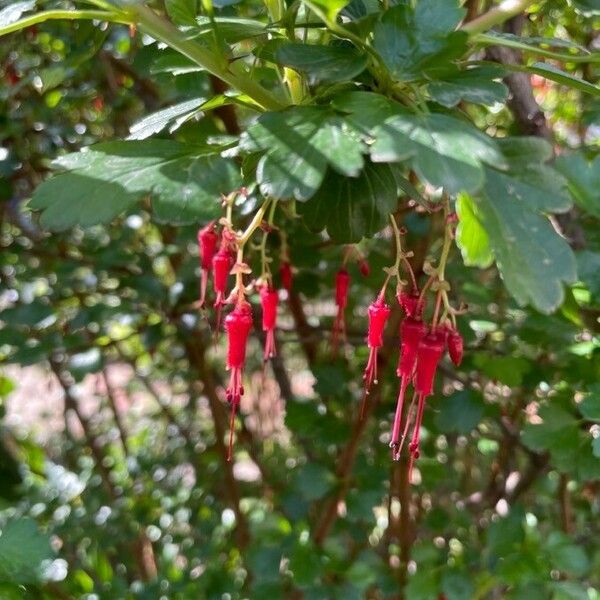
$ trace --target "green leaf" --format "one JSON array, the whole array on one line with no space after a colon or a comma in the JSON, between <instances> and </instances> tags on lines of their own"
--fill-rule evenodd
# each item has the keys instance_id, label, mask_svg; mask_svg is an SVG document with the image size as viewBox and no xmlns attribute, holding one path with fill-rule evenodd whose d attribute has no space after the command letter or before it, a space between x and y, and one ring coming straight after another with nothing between
<instances>
[{"instance_id":1,"label":"green leaf","mask_svg":"<svg viewBox=\"0 0 600 600\"><path fill-rule=\"evenodd\" d=\"M494 381L498 381L512 387L519 386L522 382L524 375L531 370L531 363L526 359L521 357L507 356L493 356L488 353L479 353L474 355L474 363L484 374Z\"/></svg>"},{"instance_id":2,"label":"green leaf","mask_svg":"<svg viewBox=\"0 0 600 600\"><path fill-rule=\"evenodd\" d=\"M241 41L266 35L267 31L267 24L257 20L233 17L215 17L214 21L217 27L218 36L230 44L235 44ZM215 33L213 23L208 17L201 16L196 18L197 27L186 32L191 37L202 43L213 43Z\"/></svg>"},{"instance_id":3,"label":"green leaf","mask_svg":"<svg viewBox=\"0 0 600 600\"><path fill-rule=\"evenodd\" d=\"M258 163L257 172L257 180L263 195L278 198L294 198L300 201L307 201L320 187L329 164L338 172L349 177L357 177L364 164L363 153L365 146L343 120L326 109L314 107L297 107L285 111L264 114L242 137L241 148L251 152L262 150L267 152Z\"/></svg>"},{"instance_id":4,"label":"green leaf","mask_svg":"<svg viewBox=\"0 0 600 600\"><path fill-rule=\"evenodd\" d=\"M327 17L331 20L334 21L341 9L343 9L351 0L304 0L305 4L319 11L324 12Z\"/></svg>"},{"instance_id":5,"label":"green leaf","mask_svg":"<svg viewBox=\"0 0 600 600\"><path fill-rule=\"evenodd\" d=\"M181 126L188 119L199 112L199 107L207 100L202 97L184 101L146 116L135 123L130 128L130 134L127 139L132 140L142 140L162 131L170 125L169 133L171 133Z\"/></svg>"},{"instance_id":6,"label":"green leaf","mask_svg":"<svg viewBox=\"0 0 600 600\"><path fill-rule=\"evenodd\" d=\"M600 271L600 253L584 250L576 254L578 276L580 281L587 287L590 292L592 300L596 303L600 305L600 277L597 276Z\"/></svg>"},{"instance_id":7,"label":"green leaf","mask_svg":"<svg viewBox=\"0 0 600 600\"><path fill-rule=\"evenodd\" d=\"M108 221L129 208L136 201L146 196L152 196L154 215L159 221L181 224L209 220L220 215L219 196L240 187L240 179L237 167L229 161L215 154L215 149L191 146L168 140L147 140L104 143L89 147L80 152L66 155L55 161L55 165L68 171L50 178L37 188L30 203L31 208L43 210L41 221L43 226L53 230L63 230L75 225L88 226Z\"/></svg>"},{"instance_id":8,"label":"green leaf","mask_svg":"<svg viewBox=\"0 0 600 600\"><path fill-rule=\"evenodd\" d=\"M197 3L196 0L165 0L165 7L168 15L176 25L188 26L192 26L196 25L196 7Z\"/></svg>"},{"instance_id":9,"label":"green leaf","mask_svg":"<svg viewBox=\"0 0 600 600\"><path fill-rule=\"evenodd\" d=\"M397 189L395 179L389 165L368 163L358 178L352 179L340 175L330 170L327 174L320 189L308 202L297 206L298 213L302 215L307 226L314 231L326 230L330 237L337 243L359 242L363 237L370 237L387 225L389 215L397 206Z\"/></svg>"},{"instance_id":10,"label":"green leaf","mask_svg":"<svg viewBox=\"0 0 600 600\"><path fill-rule=\"evenodd\" d=\"M600 218L600 156L597 156L593 161L589 161L580 153L574 153L558 157L555 163L555 168L565 176L568 182L570 190L577 205L594 216Z\"/></svg>"},{"instance_id":11,"label":"green leaf","mask_svg":"<svg viewBox=\"0 0 600 600\"><path fill-rule=\"evenodd\" d=\"M464 101L476 104L488 105L505 102L509 90L503 83L493 80L496 74L490 75L489 70L484 67L476 67L466 70L456 71L440 80L430 83L428 87L429 95L438 103L449 108L456 106L459 102Z\"/></svg>"},{"instance_id":12,"label":"green leaf","mask_svg":"<svg viewBox=\"0 0 600 600\"><path fill-rule=\"evenodd\" d=\"M360 74L366 67L368 63L368 56L349 44L342 44L326 46L296 43L278 43L274 53L274 62L293 68L308 75L311 83L313 84L323 81L333 82L350 80Z\"/></svg>"},{"instance_id":13,"label":"green leaf","mask_svg":"<svg viewBox=\"0 0 600 600\"><path fill-rule=\"evenodd\" d=\"M574 256L568 244L559 236L546 218L533 210L566 206L560 198L533 190L527 181L506 175L488 168L486 172L486 182L484 191L476 200L476 215L488 234L490 244L507 289L520 304L530 303L542 312L550 313L560 306L564 297L562 283L573 283L576 279L576 265Z\"/></svg>"},{"instance_id":14,"label":"green leaf","mask_svg":"<svg viewBox=\"0 0 600 600\"><path fill-rule=\"evenodd\" d=\"M482 396L473 391L467 390L457 392L448 397L444 397L435 405L438 412L436 416L436 425L442 433L453 433L467 434L477 426L484 414L484 404Z\"/></svg>"},{"instance_id":15,"label":"green leaf","mask_svg":"<svg viewBox=\"0 0 600 600\"><path fill-rule=\"evenodd\" d=\"M441 581L441 587L447 599L448 600L468 600L472 599L475 591L471 576L467 573L452 569L444 572Z\"/></svg>"},{"instance_id":16,"label":"green leaf","mask_svg":"<svg viewBox=\"0 0 600 600\"><path fill-rule=\"evenodd\" d=\"M373 130L375 141L371 147L371 158L377 162L389 162L402 161L410 158L412 166L419 176L435 187L444 187L448 193L454 194L464 191L473 192L480 188L484 181L483 162L501 167L506 165L506 161L493 139L487 136L468 123L448 115L436 114L418 116L399 109L395 114Z\"/></svg>"},{"instance_id":17,"label":"green leaf","mask_svg":"<svg viewBox=\"0 0 600 600\"><path fill-rule=\"evenodd\" d=\"M573 4L576 10L585 16L588 17L596 15L600 15L600 0L573 0Z\"/></svg>"},{"instance_id":18,"label":"green leaf","mask_svg":"<svg viewBox=\"0 0 600 600\"><path fill-rule=\"evenodd\" d=\"M42 561L53 557L48 536L40 534L33 519L23 518L10 522L5 526L0 537L0 582L17 583L21 584L34 583L40 579L40 569Z\"/></svg>"},{"instance_id":19,"label":"green leaf","mask_svg":"<svg viewBox=\"0 0 600 600\"><path fill-rule=\"evenodd\" d=\"M18 21L23 13L34 9L36 4L36 0L26 0L18 2L13 2L1 10L0 11L0 27L4 27L9 25Z\"/></svg>"},{"instance_id":20,"label":"green leaf","mask_svg":"<svg viewBox=\"0 0 600 600\"><path fill-rule=\"evenodd\" d=\"M494 259L489 241L489 237L482 225L476 214L476 206L473 199L468 194L459 194L456 204L456 211L459 219L456 231L456 242L461 251L465 265L486 268L492 264Z\"/></svg>"},{"instance_id":21,"label":"green leaf","mask_svg":"<svg viewBox=\"0 0 600 600\"><path fill-rule=\"evenodd\" d=\"M437 68L464 53L466 49L467 33L454 30L465 12L452 0L420 0L414 9L410 4L399 4L386 11L380 21L375 27L373 44L375 49L382 58L394 78L401 81L420 79L428 68Z\"/></svg>"},{"instance_id":22,"label":"green leaf","mask_svg":"<svg viewBox=\"0 0 600 600\"><path fill-rule=\"evenodd\" d=\"M589 420L600 422L600 386L596 385L592 389L578 405L578 408L583 417Z\"/></svg>"},{"instance_id":23,"label":"green leaf","mask_svg":"<svg viewBox=\"0 0 600 600\"><path fill-rule=\"evenodd\" d=\"M585 575L590 567L590 563L586 554L582 548L572 543L568 536L557 532L553 532L547 542L545 546L550 558L553 567L562 572L578 577Z\"/></svg>"},{"instance_id":24,"label":"green leaf","mask_svg":"<svg viewBox=\"0 0 600 600\"><path fill-rule=\"evenodd\" d=\"M600 96L600 87L570 74L551 64L537 62L532 65L520 68L519 70L523 70L530 73L536 74L545 78L589 94ZM514 69L513 65L504 65L510 69Z\"/></svg>"}]
</instances>

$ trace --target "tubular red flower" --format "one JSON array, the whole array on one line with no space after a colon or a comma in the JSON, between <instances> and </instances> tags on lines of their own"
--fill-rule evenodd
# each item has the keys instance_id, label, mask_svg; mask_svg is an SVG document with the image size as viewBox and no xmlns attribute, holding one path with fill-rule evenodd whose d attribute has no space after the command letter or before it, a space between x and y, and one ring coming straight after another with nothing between
<instances>
[{"instance_id":1,"label":"tubular red flower","mask_svg":"<svg viewBox=\"0 0 600 600\"><path fill-rule=\"evenodd\" d=\"M463 356L464 348L463 338L458 331L449 327L447 340L448 350L449 355L454 365L458 366L461 364Z\"/></svg>"},{"instance_id":2,"label":"tubular red flower","mask_svg":"<svg viewBox=\"0 0 600 600\"><path fill-rule=\"evenodd\" d=\"M200 301L200 308L204 305L206 296L208 277L210 271L212 267L213 258L215 254L218 241L218 236L215 230L214 221L207 225L198 231L197 237L199 249L201 272Z\"/></svg>"},{"instance_id":3,"label":"tubular red flower","mask_svg":"<svg viewBox=\"0 0 600 600\"><path fill-rule=\"evenodd\" d=\"M369 323L368 328L367 342L370 350L369 357L363 376L365 383L365 396L364 394L361 410L361 418L363 418L366 404L366 399L372 384L377 382L377 366L378 350L383 344L383 334L386 323L390 315L391 311L390 307L386 304L382 294L369 305L368 312Z\"/></svg>"},{"instance_id":4,"label":"tubular red flower","mask_svg":"<svg viewBox=\"0 0 600 600\"><path fill-rule=\"evenodd\" d=\"M280 272L281 282L284 289L289 293L292 288L293 278L292 267L289 261L283 261L280 266Z\"/></svg>"},{"instance_id":5,"label":"tubular red flower","mask_svg":"<svg viewBox=\"0 0 600 600\"><path fill-rule=\"evenodd\" d=\"M232 258L230 253L226 248L222 247L214 256L212 260L213 272L213 284L216 295L214 306L216 309L217 318L216 329L217 333L220 328L220 320L221 308L225 301L227 290L227 281L232 265Z\"/></svg>"},{"instance_id":6,"label":"tubular red flower","mask_svg":"<svg viewBox=\"0 0 600 600\"><path fill-rule=\"evenodd\" d=\"M416 376L415 379L415 389L421 394L428 396L433 393L433 385L437 367L445 349L445 336L438 332L432 332L422 338L418 346Z\"/></svg>"},{"instance_id":7,"label":"tubular red flower","mask_svg":"<svg viewBox=\"0 0 600 600\"><path fill-rule=\"evenodd\" d=\"M276 352L274 333L277 319L278 293L274 288L264 285L260 290L260 295L262 311L262 328L266 335L264 353L263 357L265 361L274 356Z\"/></svg>"},{"instance_id":8,"label":"tubular red flower","mask_svg":"<svg viewBox=\"0 0 600 600\"><path fill-rule=\"evenodd\" d=\"M400 334L401 344L400 355L397 370L397 375L401 377L406 377L410 380L412 378L417 360L417 356L419 344L426 333L426 327L422 320L408 316L403 319L400 328Z\"/></svg>"},{"instance_id":9,"label":"tubular red flower","mask_svg":"<svg viewBox=\"0 0 600 600\"><path fill-rule=\"evenodd\" d=\"M420 433L421 426L425 405L426 397L433 393L433 386L437 367L445 349L446 343L446 339L445 332L429 332L421 340L418 347L417 362L415 378L415 390L418 395L418 404L417 413L413 429L413 433L409 448L411 455L409 466L409 482L412 472L413 462L419 457Z\"/></svg>"},{"instance_id":10,"label":"tubular red flower","mask_svg":"<svg viewBox=\"0 0 600 600\"><path fill-rule=\"evenodd\" d=\"M228 339L227 356L227 367L231 372L229 384L225 394L231 407L228 460L232 459L233 431L235 415L244 391L242 381L243 371L246 355L246 347L248 338L253 322L250 305L243 301L238 303L232 312L227 315L224 324Z\"/></svg>"},{"instance_id":11,"label":"tubular red flower","mask_svg":"<svg viewBox=\"0 0 600 600\"><path fill-rule=\"evenodd\" d=\"M407 316L402 322L400 329L400 336L401 340L400 355L397 370L397 374L401 379L401 383L397 403L390 444L392 451L392 459L398 460L400 453L402 443L406 434L405 432L400 438L400 431L402 423L402 417L405 399L406 391L413 377L417 360L418 347L421 340L426 335L426 326L422 321L411 316ZM406 425L408 425L408 415Z\"/></svg>"},{"instance_id":12,"label":"tubular red flower","mask_svg":"<svg viewBox=\"0 0 600 600\"><path fill-rule=\"evenodd\" d=\"M336 354L339 344L340 337L345 338L346 330L345 313L345 309L347 305L349 287L350 283L350 276L346 269L342 268L336 273L335 284L335 302L338 309L333 328L332 342L334 354Z\"/></svg>"}]
</instances>

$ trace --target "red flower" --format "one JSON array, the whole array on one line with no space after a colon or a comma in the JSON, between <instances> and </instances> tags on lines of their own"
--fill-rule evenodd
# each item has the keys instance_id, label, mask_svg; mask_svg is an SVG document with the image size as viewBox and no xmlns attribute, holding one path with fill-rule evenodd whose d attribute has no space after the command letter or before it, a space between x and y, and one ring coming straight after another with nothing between
<instances>
[{"instance_id":1,"label":"red flower","mask_svg":"<svg viewBox=\"0 0 600 600\"><path fill-rule=\"evenodd\" d=\"M224 326L228 337L227 358L227 367L231 372L229 384L226 391L226 397L231 406L230 428L228 457L231 461L232 452L234 423L235 415L244 391L242 381L243 371L246 355L246 347L249 334L253 323L250 305L243 299L238 303L234 309L225 319Z\"/></svg>"},{"instance_id":2,"label":"red flower","mask_svg":"<svg viewBox=\"0 0 600 600\"><path fill-rule=\"evenodd\" d=\"M382 292L376 300L371 303L368 309L368 314L369 320L367 342L370 350L368 362L363 375L365 382L365 394L362 405L361 412L361 419L364 415L364 411L366 404L366 397L369 393L372 383L377 383L377 364L378 350L383 344L383 334L386 323L390 315L391 311L390 307L385 303Z\"/></svg>"},{"instance_id":3,"label":"red flower","mask_svg":"<svg viewBox=\"0 0 600 600\"><path fill-rule=\"evenodd\" d=\"M260 295L262 311L262 328L266 335L264 353L263 357L265 361L274 356L276 352L274 333L277 319L278 293L276 289L266 285L260 288Z\"/></svg>"},{"instance_id":4,"label":"red flower","mask_svg":"<svg viewBox=\"0 0 600 600\"><path fill-rule=\"evenodd\" d=\"M448 351L450 358L454 364L454 365L458 366L461 364L463 356L464 348L463 338L458 331L452 328L448 328L448 333L447 341L448 347Z\"/></svg>"},{"instance_id":5,"label":"red flower","mask_svg":"<svg viewBox=\"0 0 600 600\"><path fill-rule=\"evenodd\" d=\"M400 336L401 340L400 355L397 370L397 374L401 379L401 384L398 396L397 403L390 444L393 459L398 460L403 442L408 428L409 420L408 416L403 434L400 437L400 430L402 422L402 416L405 400L406 390L414 375L419 344L426 333L426 326L422 321L411 316L407 316L402 322L400 329Z\"/></svg>"},{"instance_id":6,"label":"red flower","mask_svg":"<svg viewBox=\"0 0 600 600\"><path fill-rule=\"evenodd\" d=\"M200 306L202 307L205 301L207 288L208 278L209 273L212 267L213 258L215 254L218 241L218 236L215 231L214 222L207 225L198 231L197 237L198 241L200 259L201 271Z\"/></svg>"},{"instance_id":7,"label":"red flower","mask_svg":"<svg viewBox=\"0 0 600 600\"><path fill-rule=\"evenodd\" d=\"M413 431L412 439L409 445L409 449L411 456L409 467L409 482L414 460L419 458L420 431L425 405L425 401L426 397L432 394L435 376L439 362L444 352L446 344L446 338L445 333L439 332L431 332L421 339L418 349L417 364L415 378L415 390L418 395L418 406Z\"/></svg>"}]
</instances>

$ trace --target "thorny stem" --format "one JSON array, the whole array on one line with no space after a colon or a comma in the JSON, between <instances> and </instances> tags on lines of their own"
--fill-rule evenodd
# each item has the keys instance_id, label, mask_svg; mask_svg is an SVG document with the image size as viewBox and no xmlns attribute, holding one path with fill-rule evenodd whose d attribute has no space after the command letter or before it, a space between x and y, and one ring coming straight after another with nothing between
<instances>
[{"instance_id":1,"label":"thorny stem","mask_svg":"<svg viewBox=\"0 0 600 600\"><path fill-rule=\"evenodd\" d=\"M506 21L512 17L524 11L529 5L533 4L535 0L505 0L499 4L480 16L463 25L460 29L472 35L480 33Z\"/></svg>"}]
</instances>

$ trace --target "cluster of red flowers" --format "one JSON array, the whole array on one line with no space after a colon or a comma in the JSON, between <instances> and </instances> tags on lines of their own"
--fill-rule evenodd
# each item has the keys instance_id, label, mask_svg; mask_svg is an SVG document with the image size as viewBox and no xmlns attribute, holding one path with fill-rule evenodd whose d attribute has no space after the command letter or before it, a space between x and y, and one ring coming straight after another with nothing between
<instances>
[{"instance_id":1,"label":"cluster of red flowers","mask_svg":"<svg viewBox=\"0 0 600 600\"><path fill-rule=\"evenodd\" d=\"M433 269L429 280L420 293L414 274L400 245L400 232L392 217L397 246L397 256L395 266L385 269L387 277L377 297L368 307L368 329L367 340L369 355L364 373L365 391L361 412L363 418L367 399L372 386L377 383L378 352L384 343L384 331L392 310L386 302L386 289L392 277L397 279L396 299L404 317L400 326L400 351L397 369L400 385L390 443L393 460L399 459L411 425L412 433L408 447L409 455L409 480L414 462L419 456L420 432L426 400L433 392L435 374L446 348L453 363L459 365L463 354L463 341L455 326L455 314L459 312L450 308L443 282L444 257L441 268ZM211 272L215 295L216 329L219 331L222 305L232 303L234 307L224 320L224 327L227 334L227 366L231 376L225 395L231 407L229 447L229 459L231 455L235 416L244 392L242 379L248 338L253 325L252 309L245 296L243 273L251 272L243 262L243 241L226 224L219 229L214 221L198 231L201 274L199 305L203 307L206 302L208 283ZM279 294L273 286L267 260L263 258L263 274L256 285L262 310L262 328L265 334L264 362L275 356L275 334ZM335 302L337 309L332 332L332 346L335 354L346 333L345 317L351 279L345 265L352 252L357 252L360 272L365 276L369 274L369 265L355 248L349 248L345 255L344 262L335 277ZM425 293L434 281L438 282L436 307L430 323L424 322ZM286 246L280 268L280 279L285 290L291 292L293 275ZM410 291L406 291L399 274L399 267L403 260L412 280ZM414 390L409 407L405 411L405 398L410 385ZM228 279L230 274L236 274L236 286L228 293ZM447 219L447 241L452 233L452 219ZM443 299L446 309L440 319L438 314Z\"/></svg>"},{"instance_id":2,"label":"cluster of red flowers","mask_svg":"<svg viewBox=\"0 0 600 600\"><path fill-rule=\"evenodd\" d=\"M227 302L235 305L224 321L224 326L227 336L227 368L230 372L230 378L226 393L226 397L231 409L228 459L231 459L235 415L244 392L242 378L246 355L247 340L253 325L253 318L250 304L246 301L241 276L244 267L236 261L238 247L236 236L230 229L223 227L219 236L215 222L211 222L200 230L197 235L200 260L201 274L199 307L205 307L209 277L212 271L212 279L215 296L214 307L216 311L216 331L218 335L221 323L221 309ZM275 356L275 333L279 295L271 282L264 282L258 288L262 311L262 328L265 333L264 361ZM291 291L293 274L289 261L283 261L280 270L282 284L287 291ZM228 296L228 278L231 273L238 273L239 279L235 287Z\"/></svg>"},{"instance_id":3,"label":"cluster of red flowers","mask_svg":"<svg viewBox=\"0 0 600 600\"><path fill-rule=\"evenodd\" d=\"M411 424L413 424L412 436L408 448L410 454L409 473L415 460L419 457L420 433L426 398L432 394L437 367L447 347L452 363L458 366L462 362L463 350L463 340L460 334L450 323L427 325L423 320L424 297L419 294L418 290L414 289L410 292L402 291L397 294L397 301L404 315L400 328L400 353L396 372L401 381L391 435L390 446L394 460L398 461ZM391 311L384 299L384 290L368 308L369 324L367 341L370 350L369 359L364 373L365 387L365 400L372 383L377 383L377 351L383 344L383 332ZM411 383L414 393L402 427L406 393Z\"/></svg>"}]
</instances>

